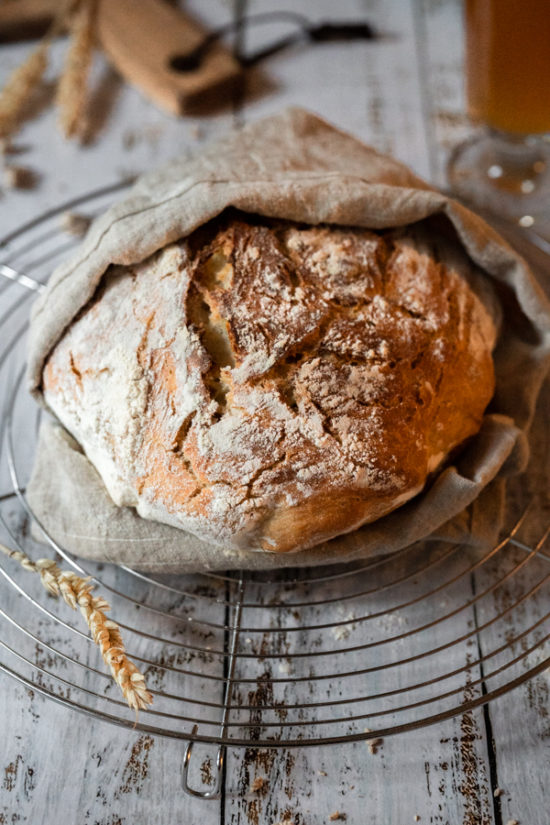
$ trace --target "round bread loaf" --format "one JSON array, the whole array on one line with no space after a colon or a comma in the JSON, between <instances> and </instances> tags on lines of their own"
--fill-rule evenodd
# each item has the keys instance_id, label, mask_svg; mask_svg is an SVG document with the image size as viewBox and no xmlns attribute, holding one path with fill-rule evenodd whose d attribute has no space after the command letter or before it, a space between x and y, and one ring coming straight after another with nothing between
<instances>
[{"instance_id":1,"label":"round bread loaf","mask_svg":"<svg viewBox=\"0 0 550 825\"><path fill-rule=\"evenodd\" d=\"M455 449L478 431L495 387L491 352L497 335L493 301L488 284L457 245L422 227L375 233L364 229L329 226L311 227L230 212L135 266L109 268L92 301L83 309L50 354L42 376L46 404L80 444L118 505L135 507L142 517L174 525L214 544L282 552L307 548L381 517L416 495Z\"/></svg>"}]
</instances>

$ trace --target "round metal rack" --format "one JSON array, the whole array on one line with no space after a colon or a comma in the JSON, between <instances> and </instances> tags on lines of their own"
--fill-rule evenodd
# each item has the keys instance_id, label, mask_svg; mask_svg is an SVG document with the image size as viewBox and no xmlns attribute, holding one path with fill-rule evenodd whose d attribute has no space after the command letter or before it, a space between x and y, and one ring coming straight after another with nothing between
<instances>
[{"instance_id":1,"label":"round metal rack","mask_svg":"<svg viewBox=\"0 0 550 825\"><path fill-rule=\"evenodd\" d=\"M129 654L144 673L155 700L151 708L135 717L122 700L80 618L63 603L50 599L40 582L13 559L0 554L0 669L31 689L70 708L115 724L185 741L184 779L188 792L211 797L218 793L225 748L326 745L402 733L470 711L521 684L550 666L550 556L548 530L536 491L538 469L547 465L548 455L536 455L526 476L509 485L505 536L488 551L440 542L412 545L397 553L350 565L263 573L245 571L181 576L153 576L120 567L83 562L72 555L70 546L60 547L37 522L25 495L41 413L25 392L24 379L25 342L30 308L54 266L67 256L78 240L65 232L59 219L66 211L79 210L91 216L103 211L125 185L121 184L92 193L41 216L0 241L0 542L9 549L22 551L32 559L59 554L61 566L92 577L112 607L112 616L120 624ZM187 774L195 741L218 745L218 784L204 792L190 788Z\"/></svg>"}]
</instances>

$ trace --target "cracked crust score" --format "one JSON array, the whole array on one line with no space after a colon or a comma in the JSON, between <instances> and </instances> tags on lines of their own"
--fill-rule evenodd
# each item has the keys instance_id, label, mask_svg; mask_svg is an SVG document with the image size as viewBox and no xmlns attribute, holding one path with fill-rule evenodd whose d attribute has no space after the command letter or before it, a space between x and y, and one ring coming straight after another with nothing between
<instances>
[{"instance_id":1,"label":"cracked crust score","mask_svg":"<svg viewBox=\"0 0 550 825\"><path fill-rule=\"evenodd\" d=\"M496 334L491 295L465 255L420 228L379 233L357 228L310 227L232 215L201 228L188 239L168 246L138 266L110 268L98 291L51 353L44 372L45 402L80 443L118 505L134 506L141 516L172 524L215 544L285 552L309 547L384 515L417 494L453 449L477 432L494 389L492 351Z\"/></svg>"}]
</instances>

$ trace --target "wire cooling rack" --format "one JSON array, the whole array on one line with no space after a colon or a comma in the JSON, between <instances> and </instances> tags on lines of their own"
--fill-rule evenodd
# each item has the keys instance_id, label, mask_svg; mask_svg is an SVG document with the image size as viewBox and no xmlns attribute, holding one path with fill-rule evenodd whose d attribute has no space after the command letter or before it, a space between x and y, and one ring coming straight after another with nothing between
<instances>
[{"instance_id":1,"label":"wire cooling rack","mask_svg":"<svg viewBox=\"0 0 550 825\"><path fill-rule=\"evenodd\" d=\"M151 709L141 712L137 722L119 695L78 615L56 601L15 560L0 555L0 669L34 691L94 718L187 742L183 762L184 786L196 796L215 797L219 792L225 748L329 745L402 733L467 712L520 685L550 665L550 555L547 529L537 487L549 455L536 455L527 474L509 487L506 530L499 544L484 552L442 542L418 545L359 564L267 573L235 572L174 577L150 576L125 568L82 562L40 529L25 496L41 413L27 395L23 382L26 334L31 303L56 264L67 256L78 240L64 232L60 219L66 211L80 210L91 216L104 210L124 184L94 192L46 213L0 241L0 386L2 390L0 428L0 541L10 549L23 551L32 559L59 554L64 568L93 577L122 629L129 654L144 673L155 700ZM217 782L207 790L191 788L188 776L193 744L199 742L217 745ZM42 544L32 538L41 532Z\"/></svg>"}]
</instances>

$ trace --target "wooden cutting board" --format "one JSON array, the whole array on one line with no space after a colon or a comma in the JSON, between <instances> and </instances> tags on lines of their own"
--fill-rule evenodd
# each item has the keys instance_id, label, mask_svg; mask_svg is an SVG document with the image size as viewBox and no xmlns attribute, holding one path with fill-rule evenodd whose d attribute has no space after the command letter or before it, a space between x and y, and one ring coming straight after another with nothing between
<instances>
[{"instance_id":1,"label":"wooden cutting board","mask_svg":"<svg viewBox=\"0 0 550 825\"><path fill-rule=\"evenodd\" d=\"M238 63L224 47L217 43L210 48L196 70L181 72L176 70L169 65L175 56L184 56L194 50L203 40L207 32L189 17L161 0L99 0L98 27L99 39L107 56L128 82L136 86L161 107L175 114L181 114L197 108L220 96L223 90L237 82L241 72Z\"/></svg>"}]
</instances>

